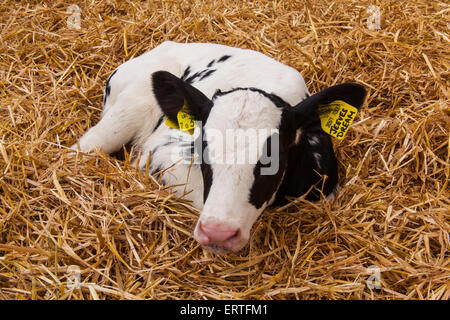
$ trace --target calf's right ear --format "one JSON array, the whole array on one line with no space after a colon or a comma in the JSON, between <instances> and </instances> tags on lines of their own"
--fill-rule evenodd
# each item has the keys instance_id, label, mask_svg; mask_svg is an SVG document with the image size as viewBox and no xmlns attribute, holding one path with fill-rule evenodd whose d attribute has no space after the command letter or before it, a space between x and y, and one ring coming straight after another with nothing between
<instances>
[{"instance_id":1,"label":"calf's right ear","mask_svg":"<svg viewBox=\"0 0 450 320\"><path fill-rule=\"evenodd\" d=\"M197 89L174 75L166 71L158 71L152 74L152 80L153 92L160 107L163 112L171 122L177 124L178 122L177 116L182 108L184 113L188 113L190 117L196 121L206 122L208 116L213 104L213 102Z\"/></svg>"}]
</instances>

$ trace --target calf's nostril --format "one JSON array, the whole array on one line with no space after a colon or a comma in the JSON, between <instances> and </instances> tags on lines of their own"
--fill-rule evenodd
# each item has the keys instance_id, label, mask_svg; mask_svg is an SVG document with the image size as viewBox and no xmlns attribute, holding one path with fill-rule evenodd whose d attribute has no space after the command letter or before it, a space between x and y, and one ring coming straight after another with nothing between
<instances>
[{"instance_id":1,"label":"calf's nostril","mask_svg":"<svg viewBox=\"0 0 450 320\"><path fill-rule=\"evenodd\" d=\"M198 242L203 245L207 244L211 241L210 240L208 236L204 231L200 222L197 228L197 237L196 237Z\"/></svg>"}]
</instances>

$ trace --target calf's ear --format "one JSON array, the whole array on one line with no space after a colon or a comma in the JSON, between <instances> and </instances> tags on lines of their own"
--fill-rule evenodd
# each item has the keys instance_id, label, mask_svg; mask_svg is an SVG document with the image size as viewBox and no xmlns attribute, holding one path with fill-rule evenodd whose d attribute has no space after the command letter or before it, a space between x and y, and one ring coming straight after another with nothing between
<instances>
[{"instance_id":1,"label":"calf's ear","mask_svg":"<svg viewBox=\"0 0 450 320\"><path fill-rule=\"evenodd\" d=\"M359 110L365 101L366 93L366 89L361 85L353 83L344 83L327 88L313 95L308 97L295 106L293 107L284 109L283 120L285 128L284 130L288 130L292 136L297 137L301 134L306 134L323 133L321 123L321 118L319 115L319 109L335 104L340 105L350 106Z\"/></svg>"},{"instance_id":2,"label":"calf's ear","mask_svg":"<svg viewBox=\"0 0 450 320\"><path fill-rule=\"evenodd\" d=\"M153 92L160 107L171 123L178 125L178 116L180 111L188 115L191 120L206 122L208 116L213 104L213 102L209 99L200 91L189 84L170 73L165 71L158 71L152 74L152 80Z\"/></svg>"}]
</instances>

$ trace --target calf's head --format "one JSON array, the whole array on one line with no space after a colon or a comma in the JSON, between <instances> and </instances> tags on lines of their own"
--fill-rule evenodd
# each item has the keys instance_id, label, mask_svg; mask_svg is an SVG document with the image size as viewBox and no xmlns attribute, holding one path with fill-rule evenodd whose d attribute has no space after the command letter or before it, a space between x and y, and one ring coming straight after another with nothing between
<instances>
[{"instance_id":1,"label":"calf's head","mask_svg":"<svg viewBox=\"0 0 450 320\"><path fill-rule=\"evenodd\" d=\"M174 123L178 123L177 115L182 108L194 119L202 123L200 150L195 150L201 154L200 164L203 177L204 195L204 206L194 231L194 237L205 247L215 252L240 251L248 242L251 228L264 209L274 201L287 171L289 154L293 147L301 141L301 137L321 130L317 107L337 100L342 100L357 108L361 106L365 97L365 90L362 86L350 83L334 86L308 97L295 106L291 106L275 95L253 88L238 88L225 92L218 91L211 100L194 87L166 71L157 71L152 76L153 90L159 105L167 118Z\"/></svg>"}]
</instances>

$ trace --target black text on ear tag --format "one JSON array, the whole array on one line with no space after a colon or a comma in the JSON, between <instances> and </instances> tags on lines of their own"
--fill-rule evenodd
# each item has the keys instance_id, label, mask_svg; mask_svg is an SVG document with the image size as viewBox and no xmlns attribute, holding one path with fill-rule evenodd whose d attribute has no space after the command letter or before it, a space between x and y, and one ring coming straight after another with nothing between
<instances>
[{"instance_id":1,"label":"black text on ear tag","mask_svg":"<svg viewBox=\"0 0 450 320\"><path fill-rule=\"evenodd\" d=\"M177 114L177 118L178 124L172 121L167 117L166 116L165 124L169 127L174 129L178 129L191 135L194 133L194 129L197 125L195 123L194 117L189 113L189 109L186 104L186 102Z\"/></svg>"},{"instance_id":2,"label":"black text on ear tag","mask_svg":"<svg viewBox=\"0 0 450 320\"><path fill-rule=\"evenodd\" d=\"M358 109L347 103L341 100L337 100L325 105L319 105L317 110L320 118L321 124L322 129L327 133L336 138L341 139L345 136L352 122L356 116Z\"/></svg>"}]
</instances>

